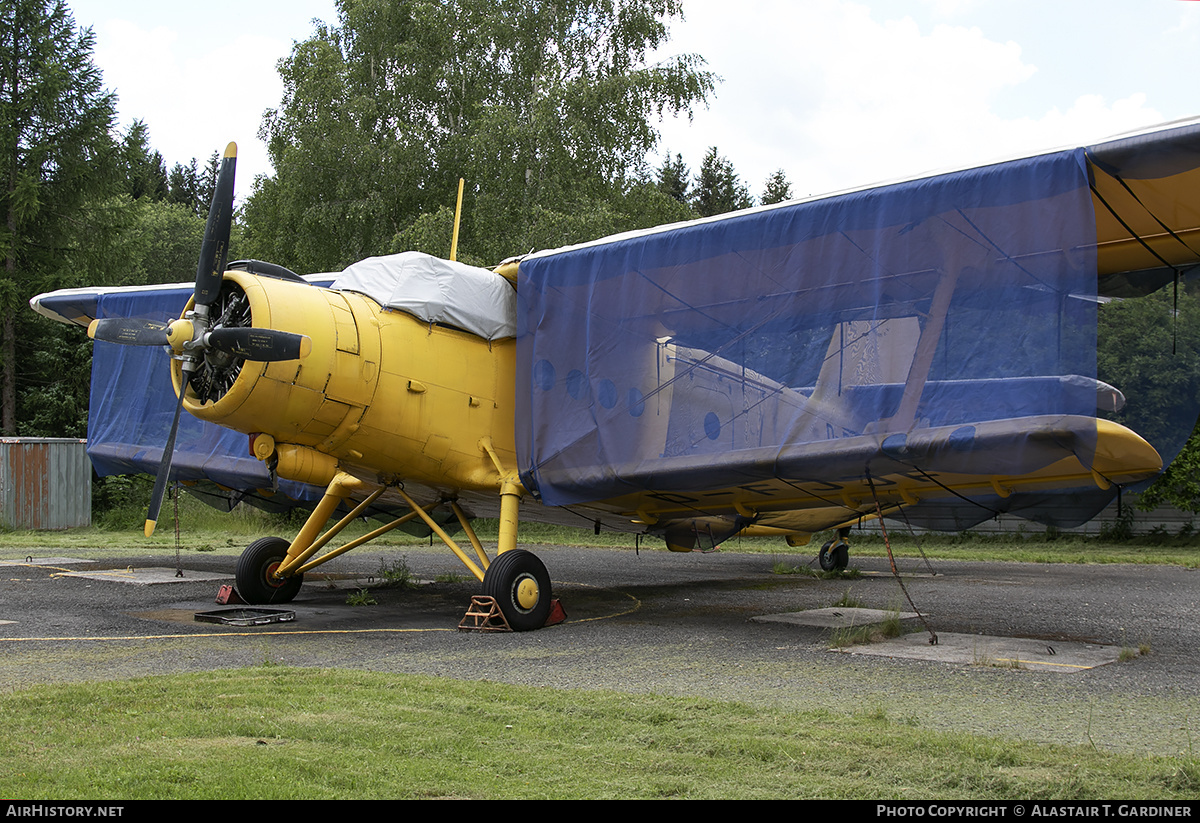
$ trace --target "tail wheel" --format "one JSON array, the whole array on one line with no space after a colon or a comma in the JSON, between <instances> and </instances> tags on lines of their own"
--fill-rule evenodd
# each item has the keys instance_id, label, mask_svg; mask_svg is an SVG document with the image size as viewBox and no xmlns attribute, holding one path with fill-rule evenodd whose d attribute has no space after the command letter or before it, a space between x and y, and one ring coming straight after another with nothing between
<instances>
[{"instance_id":1,"label":"tail wheel","mask_svg":"<svg viewBox=\"0 0 1200 823\"><path fill-rule=\"evenodd\" d=\"M552 595L550 578L544 565L537 556L528 551L516 549L499 554L486 571L483 582L483 594L494 598L513 631L528 631L543 627L550 613Z\"/></svg>"},{"instance_id":2,"label":"tail wheel","mask_svg":"<svg viewBox=\"0 0 1200 823\"><path fill-rule=\"evenodd\" d=\"M823 571L842 571L848 566L849 543L840 538L826 542L821 548L818 560Z\"/></svg>"},{"instance_id":3,"label":"tail wheel","mask_svg":"<svg viewBox=\"0 0 1200 823\"><path fill-rule=\"evenodd\" d=\"M303 583L303 574L298 574L283 578L275 578L274 573L286 558L289 542L279 537L266 537L255 541L243 552L238 561L235 574L236 588L242 599L251 604L289 603L297 594Z\"/></svg>"}]
</instances>

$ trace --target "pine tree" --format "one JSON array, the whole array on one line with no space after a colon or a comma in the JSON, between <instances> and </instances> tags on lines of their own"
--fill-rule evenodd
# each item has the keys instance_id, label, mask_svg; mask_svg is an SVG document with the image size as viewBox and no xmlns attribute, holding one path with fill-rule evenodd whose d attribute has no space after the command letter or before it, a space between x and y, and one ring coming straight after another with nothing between
<instances>
[{"instance_id":1,"label":"pine tree","mask_svg":"<svg viewBox=\"0 0 1200 823\"><path fill-rule=\"evenodd\" d=\"M669 151L666 158L657 173L657 186L661 192L684 204L688 204L691 195L690 190L691 183L690 178L691 172L684 161L681 154L677 153L672 161Z\"/></svg>"},{"instance_id":2,"label":"pine tree","mask_svg":"<svg viewBox=\"0 0 1200 823\"><path fill-rule=\"evenodd\" d=\"M197 182L197 214L206 215L210 206L216 186L220 163L220 152L214 151L210 157L203 172L199 176Z\"/></svg>"},{"instance_id":3,"label":"pine tree","mask_svg":"<svg viewBox=\"0 0 1200 823\"><path fill-rule=\"evenodd\" d=\"M168 202L183 206L196 215L200 215L202 207L207 212L208 203L201 205L201 182L197 160L193 157L187 167L177 162L168 176Z\"/></svg>"},{"instance_id":4,"label":"pine tree","mask_svg":"<svg viewBox=\"0 0 1200 823\"><path fill-rule=\"evenodd\" d=\"M80 214L114 186L117 150L111 135L115 117L115 97L103 88L101 74L92 61L94 36L90 29L78 29L63 0L6 0L0 7L0 180L0 209L5 223L0 228L0 253L4 267L0 298L0 431L17 432L18 363L31 361L32 338L25 330L28 298L44 288L72 282L71 253L87 226Z\"/></svg>"},{"instance_id":5,"label":"pine tree","mask_svg":"<svg viewBox=\"0 0 1200 823\"><path fill-rule=\"evenodd\" d=\"M760 201L761 205L768 205L793 199L792 189L783 170L779 169L768 178Z\"/></svg>"},{"instance_id":6,"label":"pine tree","mask_svg":"<svg viewBox=\"0 0 1200 823\"><path fill-rule=\"evenodd\" d=\"M161 201L166 198L168 191L168 180L164 161L161 153L152 150L149 145L149 129L143 121L135 120L131 126L121 146L121 160L129 194L134 200L145 198L155 201Z\"/></svg>"},{"instance_id":7,"label":"pine tree","mask_svg":"<svg viewBox=\"0 0 1200 823\"><path fill-rule=\"evenodd\" d=\"M697 177L694 198L695 209L703 217L730 212L751 207L753 203L747 187L741 182L730 161L719 155L717 148L713 145L706 154Z\"/></svg>"}]
</instances>

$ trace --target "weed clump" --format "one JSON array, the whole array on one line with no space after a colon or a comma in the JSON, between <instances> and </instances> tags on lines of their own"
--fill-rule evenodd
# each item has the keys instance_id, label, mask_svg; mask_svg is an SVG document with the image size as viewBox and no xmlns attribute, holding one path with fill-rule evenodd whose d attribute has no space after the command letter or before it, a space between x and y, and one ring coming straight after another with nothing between
<instances>
[{"instance_id":1,"label":"weed clump","mask_svg":"<svg viewBox=\"0 0 1200 823\"><path fill-rule=\"evenodd\" d=\"M375 599L367 589L364 588L352 593L347 597L346 604L350 606L373 606L378 604Z\"/></svg>"},{"instance_id":2,"label":"weed clump","mask_svg":"<svg viewBox=\"0 0 1200 823\"><path fill-rule=\"evenodd\" d=\"M416 580L408 565L406 556L402 556L390 564L381 558L381 564L377 575L382 582L383 587L406 589L416 587Z\"/></svg>"},{"instance_id":3,"label":"weed clump","mask_svg":"<svg viewBox=\"0 0 1200 823\"><path fill-rule=\"evenodd\" d=\"M898 610L892 610L882 622L841 628L834 631L831 637L831 648L844 648L850 646L879 642L897 637L902 634L902 623ZM843 606L847 608L861 608L861 606Z\"/></svg>"}]
</instances>

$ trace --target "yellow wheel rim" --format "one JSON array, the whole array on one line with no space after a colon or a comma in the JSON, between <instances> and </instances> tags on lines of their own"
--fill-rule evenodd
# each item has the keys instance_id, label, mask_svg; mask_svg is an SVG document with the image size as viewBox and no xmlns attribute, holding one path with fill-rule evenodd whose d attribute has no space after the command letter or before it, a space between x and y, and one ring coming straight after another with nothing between
<instances>
[{"instance_id":1,"label":"yellow wheel rim","mask_svg":"<svg viewBox=\"0 0 1200 823\"><path fill-rule=\"evenodd\" d=\"M537 605L540 593L537 581L531 577L526 577L519 582L516 592L516 601L521 608L527 610L531 610Z\"/></svg>"}]
</instances>

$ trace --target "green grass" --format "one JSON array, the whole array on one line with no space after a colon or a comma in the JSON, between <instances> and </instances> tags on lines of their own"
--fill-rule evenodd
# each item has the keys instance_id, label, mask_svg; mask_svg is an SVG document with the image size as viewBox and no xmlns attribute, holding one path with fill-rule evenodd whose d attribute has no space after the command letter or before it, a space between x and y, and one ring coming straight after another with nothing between
<instances>
[{"instance_id":1,"label":"green grass","mask_svg":"<svg viewBox=\"0 0 1200 823\"><path fill-rule=\"evenodd\" d=\"M866 608L865 603L858 598L853 596L850 589L846 589L838 600L834 602L829 606L832 608Z\"/></svg>"},{"instance_id":2,"label":"green grass","mask_svg":"<svg viewBox=\"0 0 1200 823\"><path fill-rule=\"evenodd\" d=\"M835 629L831 634L830 643L831 648L844 648L849 646L879 642L900 636L903 631L903 626L898 608L891 608L882 621ZM839 600L833 604L832 608L865 608L861 601L851 596L848 589Z\"/></svg>"},{"instance_id":3,"label":"green grass","mask_svg":"<svg viewBox=\"0 0 1200 823\"><path fill-rule=\"evenodd\" d=\"M526 687L358 671L271 667L101 683L46 686L0 695L0 794L30 799L259 798L721 798L1087 799L1100 797L1193 799L1200 790L1200 762L1192 758L1151 758L923 730L908 721L891 720L883 710L854 714L754 708L735 702Z\"/></svg>"},{"instance_id":4,"label":"green grass","mask_svg":"<svg viewBox=\"0 0 1200 823\"><path fill-rule=\"evenodd\" d=\"M922 549L927 556L945 559L1045 563L1099 564L1114 563L1180 565L1191 569L1200 566L1200 540L1194 535L1164 537L1160 535L1147 535L1120 540L1097 537L1071 536L1049 537L1043 534L1025 535L1014 534L986 535L967 533L957 535L933 534L916 537L889 532L889 536L895 555L899 557L919 557ZM851 556L886 557L887 552L881 537L871 534L856 534L851 536Z\"/></svg>"},{"instance_id":5,"label":"green grass","mask_svg":"<svg viewBox=\"0 0 1200 823\"><path fill-rule=\"evenodd\" d=\"M919 557L922 549L927 556L940 559L1050 563L1131 563L1176 565L1192 568L1200 567L1200 533L1152 534L1121 540L1108 537L1085 537L1042 532L995 534L931 534L915 537L893 526L889 534L895 556L907 558ZM157 533L149 539L143 536L140 523L145 510L133 505L96 516L97 526L58 532L6 531L2 556L102 550L110 554L117 545L124 553L151 554L175 550L174 501L165 502ZM270 515L246 506L225 514L184 494L179 503L181 549L237 555L255 538L267 535L293 536L303 521L299 516ZM779 538L732 538L721 543L723 552L775 554L778 558L774 570L776 574L825 574L809 565L819 547L833 532L815 534L809 546L791 549ZM525 546L562 545L634 549L634 534L605 532L595 536L591 527L578 529L528 522L521 524L520 543ZM885 557L887 552L879 534L855 531L851 535L851 562L857 557ZM414 552L430 547L429 538L415 536L396 530L372 542L370 546L411 548ZM497 520L479 519L473 524L483 543L495 543L499 534ZM380 524L356 521L343 532L342 540L357 537ZM660 540L648 536L641 539L642 550L665 550ZM852 567L840 575L853 577L859 573ZM446 551L435 538L432 550ZM464 536L458 535L460 545L468 545Z\"/></svg>"}]
</instances>

